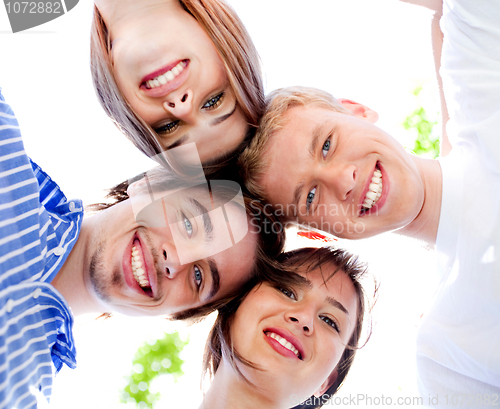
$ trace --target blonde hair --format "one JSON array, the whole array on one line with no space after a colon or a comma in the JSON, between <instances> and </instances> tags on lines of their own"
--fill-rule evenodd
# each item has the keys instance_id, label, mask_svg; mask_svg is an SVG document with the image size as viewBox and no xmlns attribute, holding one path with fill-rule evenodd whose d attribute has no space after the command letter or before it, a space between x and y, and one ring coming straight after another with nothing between
<instances>
[{"instance_id":1,"label":"blonde hair","mask_svg":"<svg viewBox=\"0 0 500 409\"><path fill-rule=\"evenodd\" d=\"M238 105L243 112L250 128L251 135L247 133L245 140L232 154L241 152L248 142L256 128L264 109L264 98L263 83L259 56L249 34L233 9L222 0L178 0L183 8L196 19L212 41L225 67L230 85L235 95ZM158 142L156 133L136 114L119 89L115 81L110 53L111 47L109 31L98 9L94 6L94 14L91 31L91 71L94 85L99 101L107 114L121 131L134 143L136 147L149 157L156 155L163 150Z\"/></svg>"},{"instance_id":2,"label":"blonde hair","mask_svg":"<svg viewBox=\"0 0 500 409\"><path fill-rule=\"evenodd\" d=\"M263 159L264 154L269 150L270 142L274 134L284 127L287 122L285 117L289 109L298 106L314 106L348 114L352 114L337 99L327 92L319 89L307 87L294 86L290 87L277 89L268 94L266 101L266 106L264 114L260 122L256 135L240 156L238 162L241 177L245 185L251 194L262 200L266 200L266 194L260 183L268 167L268 162Z\"/></svg>"}]
</instances>

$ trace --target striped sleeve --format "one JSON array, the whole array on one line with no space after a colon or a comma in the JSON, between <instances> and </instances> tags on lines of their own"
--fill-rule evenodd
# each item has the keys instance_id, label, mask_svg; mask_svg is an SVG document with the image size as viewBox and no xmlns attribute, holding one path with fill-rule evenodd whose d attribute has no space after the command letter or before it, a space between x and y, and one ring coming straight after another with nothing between
<instances>
[{"instance_id":1,"label":"striped sleeve","mask_svg":"<svg viewBox=\"0 0 500 409\"><path fill-rule=\"evenodd\" d=\"M81 201L68 202L58 187L36 164L32 163L25 152L18 123L12 110L0 93L0 409L36 407L38 393L49 399L52 387L53 374L62 368L63 362L73 369L76 365L76 354L72 333L73 319L68 305L59 293L49 284L61 267L77 239L83 215Z\"/></svg>"}]
</instances>

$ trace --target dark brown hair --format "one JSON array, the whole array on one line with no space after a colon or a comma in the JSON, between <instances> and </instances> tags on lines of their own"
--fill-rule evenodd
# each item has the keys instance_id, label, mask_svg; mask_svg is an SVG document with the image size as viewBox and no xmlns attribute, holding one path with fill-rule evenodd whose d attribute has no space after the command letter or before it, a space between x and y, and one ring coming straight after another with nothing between
<instances>
[{"instance_id":1,"label":"dark brown hair","mask_svg":"<svg viewBox=\"0 0 500 409\"><path fill-rule=\"evenodd\" d=\"M358 299L356 325L336 368L338 375L336 380L321 397L312 397L308 399L306 404L296 406L295 409L318 408L322 406L329 397L335 394L343 383L353 361L356 351L359 347L362 331L367 299L362 283L367 270L365 265L359 261L357 257L344 250L330 247L322 247L318 248L303 248L282 254L278 259L281 264L282 268L273 270L271 275L263 276L261 281L254 280L255 285L266 282L273 286L284 287L296 285L305 281L304 277L293 272L305 268L306 273L320 267L325 283L339 271L345 272L353 283ZM204 363L204 371L213 376L216 372L221 362L223 356L228 360L237 373L243 376L237 367L237 361L254 368L257 368L252 362L240 355L232 345L230 330L235 313L241 303L252 288L247 286L245 292L218 310L218 316L213 326L206 344ZM328 267L334 267L332 272Z\"/></svg>"},{"instance_id":2,"label":"dark brown hair","mask_svg":"<svg viewBox=\"0 0 500 409\"><path fill-rule=\"evenodd\" d=\"M283 250L285 241L285 233L284 228L276 217L264 208L264 204L243 194L245 210L252 226L257 232L257 245L254 264L246 281L241 288L220 299L201 306L182 311L171 316L172 320L189 320L194 321L199 320L237 298L241 292L246 292L280 266L276 260ZM186 180L179 177L176 173L162 167L157 167L147 173L149 183L148 187L154 191L179 189L186 186ZM127 191L129 183L145 178L146 172L132 179L120 183L108 190L106 197L108 201L104 203L98 203L87 206L86 210L92 212L108 209L116 204L129 199ZM214 201L234 197L234 189L224 189L223 184L217 184L220 180L212 179L208 182ZM208 183L203 178L198 181L200 185ZM189 186L193 185L193 179L189 179Z\"/></svg>"}]
</instances>

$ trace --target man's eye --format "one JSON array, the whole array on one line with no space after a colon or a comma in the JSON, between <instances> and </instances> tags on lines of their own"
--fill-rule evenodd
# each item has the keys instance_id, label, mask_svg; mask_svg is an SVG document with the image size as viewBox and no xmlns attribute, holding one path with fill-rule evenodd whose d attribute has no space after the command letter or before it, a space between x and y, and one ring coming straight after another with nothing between
<instances>
[{"instance_id":1,"label":"man's eye","mask_svg":"<svg viewBox=\"0 0 500 409\"><path fill-rule=\"evenodd\" d=\"M284 288L280 287L279 290L280 291L286 296L291 299L295 300L297 299L295 294L292 289Z\"/></svg>"},{"instance_id":2,"label":"man's eye","mask_svg":"<svg viewBox=\"0 0 500 409\"><path fill-rule=\"evenodd\" d=\"M213 109L219 106L222 102L224 95L223 91L222 93L212 97L206 101L206 103L201 107L204 109Z\"/></svg>"},{"instance_id":3,"label":"man's eye","mask_svg":"<svg viewBox=\"0 0 500 409\"><path fill-rule=\"evenodd\" d=\"M316 189L317 188L313 188L308 194L306 200L306 209L309 210L310 208L310 206L313 202L315 197Z\"/></svg>"},{"instance_id":4,"label":"man's eye","mask_svg":"<svg viewBox=\"0 0 500 409\"><path fill-rule=\"evenodd\" d=\"M337 324L334 320L326 316L321 316L320 318L328 325L332 327L332 328L338 332L340 332Z\"/></svg>"},{"instance_id":5,"label":"man's eye","mask_svg":"<svg viewBox=\"0 0 500 409\"><path fill-rule=\"evenodd\" d=\"M324 158L325 158L330 148L331 142L329 137L325 142L322 148L322 153Z\"/></svg>"},{"instance_id":6,"label":"man's eye","mask_svg":"<svg viewBox=\"0 0 500 409\"><path fill-rule=\"evenodd\" d=\"M196 266L194 266L194 279L196 284L198 288L200 287L203 281L203 276L201 270Z\"/></svg>"},{"instance_id":7,"label":"man's eye","mask_svg":"<svg viewBox=\"0 0 500 409\"><path fill-rule=\"evenodd\" d=\"M160 135L165 135L169 134L173 132L178 128L179 124L179 120L175 120L177 121L173 121L154 129L155 132Z\"/></svg>"},{"instance_id":8,"label":"man's eye","mask_svg":"<svg viewBox=\"0 0 500 409\"><path fill-rule=\"evenodd\" d=\"M191 238L193 233L193 227L189 219L182 213L183 223L184 227L189 238Z\"/></svg>"}]
</instances>

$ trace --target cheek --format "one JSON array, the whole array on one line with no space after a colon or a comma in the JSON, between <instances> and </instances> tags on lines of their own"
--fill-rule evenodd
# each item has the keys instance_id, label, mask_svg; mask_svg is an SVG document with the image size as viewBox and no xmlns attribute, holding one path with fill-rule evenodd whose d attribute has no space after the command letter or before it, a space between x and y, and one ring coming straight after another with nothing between
<instances>
[{"instance_id":1,"label":"cheek","mask_svg":"<svg viewBox=\"0 0 500 409\"><path fill-rule=\"evenodd\" d=\"M110 56L113 69L112 73L114 77L116 84L122 93L125 93L127 89L127 83L130 88L130 79L133 62L130 57L129 51L125 46L125 45L118 40L110 52L111 54Z\"/></svg>"},{"instance_id":2,"label":"cheek","mask_svg":"<svg viewBox=\"0 0 500 409\"><path fill-rule=\"evenodd\" d=\"M240 306L235 314L231 327L231 337L235 347L246 359L252 359L248 354L252 349L254 345L260 341L261 333L261 324L265 318L262 311L266 311L266 317L271 311L272 306L269 302L269 296L266 296L265 291L253 290L245 299Z\"/></svg>"},{"instance_id":3,"label":"cheek","mask_svg":"<svg viewBox=\"0 0 500 409\"><path fill-rule=\"evenodd\" d=\"M202 87L204 83L205 86L212 91L216 91L214 88L220 89L228 87L229 81L226 73L226 69L224 65L217 52L213 48L213 50L206 53L203 59L203 68L200 73L203 80L199 83Z\"/></svg>"},{"instance_id":4,"label":"cheek","mask_svg":"<svg viewBox=\"0 0 500 409\"><path fill-rule=\"evenodd\" d=\"M231 340L236 351L245 359L251 360L251 353L253 344L255 341L256 329L257 323L247 309L242 309L240 307L235 315L231 328Z\"/></svg>"},{"instance_id":5,"label":"cheek","mask_svg":"<svg viewBox=\"0 0 500 409\"><path fill-rule=\"evenodd\" d=\"M318 363L318 372L329 375L332 371L337 365L345 349L345 345L337 335L325 334L323 338L318 340L316 350L318 353L318 357L322 357L321 358Z\"/></svg>"}]
</instances>

